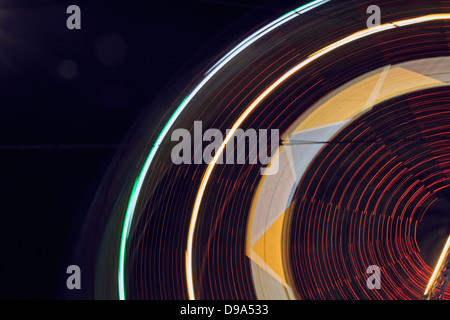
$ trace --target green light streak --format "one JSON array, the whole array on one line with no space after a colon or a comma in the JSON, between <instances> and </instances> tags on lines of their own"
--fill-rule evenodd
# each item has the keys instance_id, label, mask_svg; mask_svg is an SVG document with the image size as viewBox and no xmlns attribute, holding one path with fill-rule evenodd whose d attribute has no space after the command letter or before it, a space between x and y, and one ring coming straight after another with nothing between
<instances>
[{"instance_id":1,"label":"green light streak","mask_svg":"<svg viewBox=\"0 0 450 320\"><path fill-rule=\"evenodd\" d=\"M127 208L122 231L120 251L120 255L118 275L119 289L119 297L122 301L126 299L125 288L125 258L127 241L138 197L142 186L151 163L159 147L170 128L178 117L181 112L186 106L188 97L186 97L176 110L164 127L157 139L156 143L152 148L148 157L136 181L132 190Z\"/></svg>"},{"instance_id":2,"label":"green light streak","mask_svg":"<svg viewBox=\"0 0 450 320\"><path fill-rule=\"evenodd\" d=\"M140 191L150 166L161 143L173 124L184 109L191 100L206 83L211 79L214 74L239 53L244 49L244 45L231 56L216 67L213 72L209 73L203 80L179 105L162 130L150 152L149 156L146 160L142 169L134 184L130 197L125 216L122 230L118 274L118 278L119 300L126 300L125 287L125 262L127 242L129 233L135 210ZM330 0L316 0L302 6L283 15L278 20L286 19L294 14L301 14L329 1ZM245 47L248 46L259 38L255 37L256 38L249 37L248 40L244 40Z\"/></svg>"}]
</instances>

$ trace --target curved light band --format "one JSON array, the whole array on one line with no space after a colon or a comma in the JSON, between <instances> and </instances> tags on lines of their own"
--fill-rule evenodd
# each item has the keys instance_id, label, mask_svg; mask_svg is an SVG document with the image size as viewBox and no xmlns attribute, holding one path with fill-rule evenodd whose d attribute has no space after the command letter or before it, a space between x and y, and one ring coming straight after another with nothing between
<instances>
[{"instance_id":1,"label":"curved light band","mask_svg":"<svg viewBox=\"0 0 450 320\"><path fill-rule=\"evenodd\" d=\"M450 236L449 236L444 247L439 259L433 272L428 284L424 293L424 296L426 296L434 283L435 282L438 275L441 271L443 267L443 265L448 254L448 252L450 248Z\"/></svg>"},{"instance_id":2,"label":"curved light band","mask_svg":"<svg viewBox=\"0 0 450 320\"><path fill-rule=\"evenodd\" d=\"M141 171L134 184L128 204L122 230L118 274L118 280L119 300L126 300L125 289L125 260L127 241L136 206L137 200L147 173L158 149L163 140L178 117L193 98L205 85L213 76L235 57L253 43L276 28L301 14L313 9L331 0L315 0L288 13L257 31L245 39L220 60L209 70L205 73L204 78L182 102L166 124L159 135L147 158Z\"/></svg>"},{"instance_id":3,"label":"curved light band","mask_svg":"<svg viewBox=\"0 0 450 320\"><path fill-rule=\"evenodd\" d=\"M261 94L257 97L237 120L229 131L226 137L212 160L209 164L201 182L196 198L190 222L188 238L186 254L186 272L188 292L190 300L195 299L192 269L192 258L193 238L200 206L206 186L213 170L227 143L231 138L242 123L252 111L256 108L259 103L277 87L295 73L310 63L322 56L342 46L372 34L399 27L436 20L450 19L450 14L432 14L410 19L403 20L374 27L357 32L313 53L306 59L292 68L284 74Z\"/></svg>"}]
</instances>

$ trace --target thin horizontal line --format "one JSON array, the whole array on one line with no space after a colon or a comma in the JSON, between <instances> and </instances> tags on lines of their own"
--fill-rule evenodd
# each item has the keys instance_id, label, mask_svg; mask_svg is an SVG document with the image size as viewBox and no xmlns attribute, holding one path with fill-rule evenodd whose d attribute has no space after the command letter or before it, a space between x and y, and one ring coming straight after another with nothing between
<instances>
[{"instance_id":1,"label":"thin horizontal line","mask_svg":"<svg viewBox=\"0 0 450 320\"><path fill-rule=\"evenodd\" d=\"M155 147L155 145L137 144L44 144L40 145L1 145L0 150L66 150L89 149L126 149L135 148L146 149ZM164 146L163 144L158 146ZM166 146L171 146L167 144Z\"/></svg>"}]
</instances>

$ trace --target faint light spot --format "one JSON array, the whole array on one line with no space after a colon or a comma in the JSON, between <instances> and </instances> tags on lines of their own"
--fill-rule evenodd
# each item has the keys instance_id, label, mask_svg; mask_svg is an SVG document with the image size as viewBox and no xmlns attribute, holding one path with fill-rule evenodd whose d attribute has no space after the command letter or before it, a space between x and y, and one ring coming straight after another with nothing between
<instances>
[{"instance_id":1,"label":"faint light spot","mask_svg":"<svg viewBox=\"0 0 450 320\"><path fill-rule=\"evenodd\" d=\"M99 61L105 64L112 66L116 66L120 64L125 59L127 52L127 45L121 37L116 34L106 34L99 37L96 42L94 46L96 55Z\"/></svg>"},{"instance_id":2,"label":"faint light spot","mask_svg":"<svg viewBox=\"0 0 450 320\"><path fill-rule=\"evenodd\" d=\"M67 79L73 79L77 77L78 73L78 66L74 61L70 60L65 60L60 63L58 70L61 76Z\"/></svg>"}]
</instances>

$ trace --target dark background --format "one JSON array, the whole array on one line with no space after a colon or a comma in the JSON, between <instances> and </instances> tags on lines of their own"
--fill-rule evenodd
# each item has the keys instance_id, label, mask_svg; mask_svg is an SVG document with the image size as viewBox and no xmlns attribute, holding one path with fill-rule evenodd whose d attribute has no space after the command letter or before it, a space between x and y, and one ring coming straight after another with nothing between
<instances>
[{"instance_id":1,"label":"dark background","mask_svg":"<svg viewBox=\"0 0 450 320\"><path fill-rule=\"evenodd\" d=\"M0 299L61 299L59 288L65 285L56 275L64 274L66 266L77 263L71 260L71 249L77 241L77 235L95 191L110 160L143 112L164 113L164 106L153 102L162 95L177 97L178 93L169 90L182 87L215 57L246 34L261 24L305 3L305 1L218 1L150 1L79 1L9 0L0 2L0 151L1 165ZM81 7L82 30L67 30L66 25L66 8L73 3Z\"/></svg>"}]
</instances>

